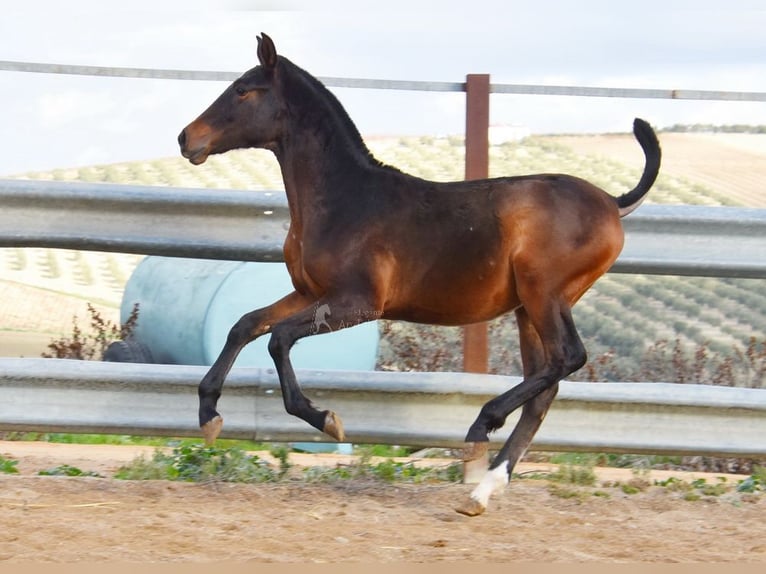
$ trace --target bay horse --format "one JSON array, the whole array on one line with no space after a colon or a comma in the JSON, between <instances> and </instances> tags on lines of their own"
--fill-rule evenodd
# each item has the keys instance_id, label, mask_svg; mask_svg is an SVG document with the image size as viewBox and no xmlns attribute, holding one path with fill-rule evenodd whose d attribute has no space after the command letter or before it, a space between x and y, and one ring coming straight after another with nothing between
<instances>
[{"instance_id":1,"label":"bay horse","mask_svg":"<svg viewBox=\"0 0 766 574\"><path fill-rule=\"evenodd\" d=\"M502 427L511 411L524 406L518 423L475 490L455 510L471 516L485 511L491 494L508 484L513 467L525 452L557 393L559 381L585 364L586 352L572 320L571 307L611 266L623 247L624 235L620 219L637 208L656 179L662 153L650 124L636 118L633 132L645 155L645 167L636 188L616 198L586 181L570 175L544 174L444 183L424 180L379 162L372 156L342 105L320 81L278 53L269 35L258 36L258 64L236 80L178 136L181 154L196 166L212 155L238 148L263 148L273 152L280 166L289 205L290 224L284 245L284 258L295 290L273 304L245 314L232 327L221 352L199 385L199 422L207 442L215 441L224 423L216 408L225 378L241 349L256 338L271 333L268 349L277 369L286 411L337 440L345 440L341 418L330 410L318 410L302 393L288 354L296 340L319 333L382 318L451 326L483 322L513 310L518 321L524 381L485 404L465 436L467 461L485 455L490 433Z\"/></svg>"}]
</instances>

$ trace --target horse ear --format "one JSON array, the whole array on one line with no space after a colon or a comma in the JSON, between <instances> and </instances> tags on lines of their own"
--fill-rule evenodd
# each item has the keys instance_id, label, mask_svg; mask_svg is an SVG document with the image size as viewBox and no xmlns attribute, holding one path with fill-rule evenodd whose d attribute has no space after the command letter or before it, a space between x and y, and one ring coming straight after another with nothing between
<instances>
[{"instance_id":1,"label":"horse ear","mask_svg":"<svg viewBox=\"0 0 766 574\"><path fill-rule=\"evenodd\" d=\"M275 68L277 61L277 53L272 39L263 32L261 36L257 37L258 44L257 53L258 58L261 65L267 68Z\"/></svg>"}]
</instances>

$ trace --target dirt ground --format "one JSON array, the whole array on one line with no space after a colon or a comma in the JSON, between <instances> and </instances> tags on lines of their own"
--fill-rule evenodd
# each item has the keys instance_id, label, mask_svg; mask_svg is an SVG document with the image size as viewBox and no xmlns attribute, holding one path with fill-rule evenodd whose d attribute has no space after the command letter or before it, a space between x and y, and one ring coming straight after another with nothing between
<instances>
[{"instance_id":1,"label":"dirt ground","mask_svg":"<svg viewBox=\"0 0 766 574\"><path fill-rule=\"evenodd\" d=\"M348 480L331 483L286 482L254 485L221 483L195 484L161 481L120 481L109 478L73 478L37 476L36 471L65 463L108 476L121 465L142 453L154 452L144 447L81 446L2 442L0 454L18 461L19 474L0 474L0 562L91 562L108 561L144 563L233 561L240 562L430 562L434 561L537 562L766 562L766 495L725 494L688 501L679 492L656 485L631 496L613 485L599 486L600 496L587 495L568 498L556 493L546 479L516 479L502 494L493 498L488 512L472 519L453 512L452 507L472 489L467 484L437 484L417 485L366 480ZM630 479L630 470L599 469L599 482ZM688 481L698 476L666 471L657 477L679 476ZM522 470L548 470L544 466L528 463ZM322 464L337 464L337 459L313 457ZM293 458L295 464L308 464L307 459Z\"/></svg>"}]
</instances>

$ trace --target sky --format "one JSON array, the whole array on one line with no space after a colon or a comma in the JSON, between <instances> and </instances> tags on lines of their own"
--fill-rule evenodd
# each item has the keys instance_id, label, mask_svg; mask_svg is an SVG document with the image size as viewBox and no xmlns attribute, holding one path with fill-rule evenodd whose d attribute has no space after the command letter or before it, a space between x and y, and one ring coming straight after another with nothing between
<instances>
[{"instance_id":1,"label":"sky","mask_svg":"<svg viewBox=\"0 0 766 574\"><path fill-rule=\"evenodd\" d=\"M462 82L468 73L488 73L493 83L538 84L766 92L766 4L761 0L648 0L624 2L616 0L538 1L494 0L384 0L373 3L356 0L220 0L137 0L121 4L91 0L28 0L3 9L0 25L0 60L104 66L243 72L256 64L256 35L264 31L273 38L277 51L316 76ZM0 71L0 177L31 171L177 156L176 136L227 86L223 82L102 78ZM489 121L494 125L521 125L536 133L629 131L633 117L642 116L659 128L677 123L766 124L766 103L684 101L509 95L492 95ZM464 127L464 94L333 88L364 136L462 134Z\"/></svg>"}]
</instances>

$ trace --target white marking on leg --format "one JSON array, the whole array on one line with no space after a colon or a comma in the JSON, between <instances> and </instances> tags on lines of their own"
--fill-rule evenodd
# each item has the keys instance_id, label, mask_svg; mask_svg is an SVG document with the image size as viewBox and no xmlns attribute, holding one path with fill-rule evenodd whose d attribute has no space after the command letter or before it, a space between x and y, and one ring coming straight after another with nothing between
<instances>
[{"instance_id":1,"label":"white marking on leg","mask_svg":"<svg viewBox=\"0 0 766 574\"><path fill-rule=\"evenodd\" d=\"M509 483L508 464L507 460L495 468L490 470L486 473L481 481L471 494L471 498L479 503L486 509L490 496L495 492L504 488Z\"/></svg>"}]
</instances>

